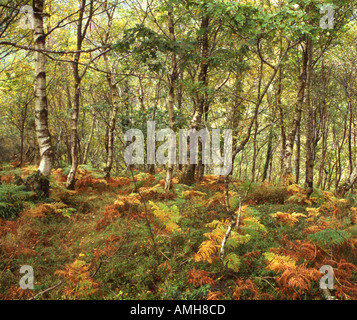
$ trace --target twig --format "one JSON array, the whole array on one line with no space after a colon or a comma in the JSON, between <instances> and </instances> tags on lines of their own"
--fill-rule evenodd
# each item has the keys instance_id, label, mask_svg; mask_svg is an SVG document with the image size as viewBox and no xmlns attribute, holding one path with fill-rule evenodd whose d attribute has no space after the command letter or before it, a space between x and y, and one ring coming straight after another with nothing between
<instances>
[{"instance_id":1,"label":"twig","mask_svg":"<svg viewBox=\"0 0 357 320\"><path fill-rule=\"evenodd\" d=\"M28 299L29 300L34 300L39 296L44 294L55 289L61 285L62 285L63 281L63 280L61 281L55 285L43 291Z\"/></svg>"},{"instance_id":2,"label":"twig","mask_svg":"<svg viewBox=\"0 0 357 320\"><path fill-rule=\"evenodd\" d=\"M100 262L96 270L92 273L91 278L94 278L98 272L101 267L103 263L104 262L108 262L108 260L100 260Z\"/></svg>"},{"instance_id":3,"label":"twig","mask_svg":"<svg viewBox=\"0 0 357 320\"><path fill-rule=\"evenodd\" d=\"M92 273L91 278L94 278L95 276L96 275L103 264L104 263L108 263L111 258L115 256L117 252L121 249L123 244L121 243L111 256L110 256L105 260L103 260L101 259L99 264L96 270Z\"/></svg>"},{"instance_id":4,"label":"twig","mask_svg":"<svg viewBox=\"0 0 357 320\"><path fill-rule=\"evenodd\" d=\"M269 277L260 277L257 276L253 278L259 279L266 282L267 283L273 288L274 291L275 289L275 287L266 279ZM274 279L274 277L270 277L273 279Z\"/></svg>"},{"instance_id":5,"label":"twig","mask_svg":"<svg viewBox=\"0 0 357 320\"><path fill-rule=\"evenodd\" d=\"M170 261L170 257L169 259L160 249L160 252L166 259Z\"/></svg>"}]
</instances>

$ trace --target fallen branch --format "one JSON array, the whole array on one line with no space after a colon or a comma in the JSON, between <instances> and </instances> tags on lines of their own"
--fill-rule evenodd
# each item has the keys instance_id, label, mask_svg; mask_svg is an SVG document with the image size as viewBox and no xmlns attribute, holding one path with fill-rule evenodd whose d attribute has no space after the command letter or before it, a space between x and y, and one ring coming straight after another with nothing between
<instances>
[{"instance_id":1,"label":"fallen branch","mask_svg":"<svg viewBox=\"0 0 357 320\"><path fill-rule=\"evenodd\" d=\"M60 286L61 284L62 286L63 281L63 280L61 281L55 285L41 292L40 292L34 296L28 299L29 300L34 300L39 296L41 296L48 292L53 290Z\"/></svg>"},{"instance_id":2,"label":"fallen branch","mask_svg":"<svg viewBox=\"0 0 357 320\"><path fill-rule=\"evenodd\" d=\"M100 262L98 266L94 272L92 273L91 278L94 278L100 269L104 262L106 262L106 263L110 261L107 260L100 260Z\"/></svg>"}]
</instances>

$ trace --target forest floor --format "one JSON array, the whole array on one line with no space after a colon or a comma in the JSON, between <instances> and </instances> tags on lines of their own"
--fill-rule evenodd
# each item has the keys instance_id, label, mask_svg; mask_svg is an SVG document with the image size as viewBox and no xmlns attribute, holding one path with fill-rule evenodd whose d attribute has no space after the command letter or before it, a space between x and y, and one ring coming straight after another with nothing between
<instances>
[{"instance_id":1,"label":"forest floor","mask_svg":"<svg viewBox=\"0 0 357 320\"><path fill-rule=\"evenodd\" d=\"M238 228L235 224L225 247L225 255L222 262L219 253L222 240L231 221L226 205L224 181L217 182L217 176L205 176L203 180L190 186L182 184L175 177L173 190L167 193L163 190L165 174L162 170L152 175L136 171L123 177L104 178L100 172L84 167L79 170L75 192L65 189L66 170L56 169L52 176L50 198L39 200L31 190L34 168L29 166L21 169L6 165L0 173L0 299L7 299L171 299L315 299L325 299L327 293L338 299L357 299L357 196L351 194L345 199L336 199L332 193L315 189L311 198L307 198L303 188L297 185L285 186L232 180L229 185L229 198L231 210L236 214L241 213ZM34 289L20 289L20 268L25 265L32 266L34 273ZM333 289L322 291L319 282L324 275L319 271L323 265L331 266L333 271Z\"/></svg>"}]
</instances>

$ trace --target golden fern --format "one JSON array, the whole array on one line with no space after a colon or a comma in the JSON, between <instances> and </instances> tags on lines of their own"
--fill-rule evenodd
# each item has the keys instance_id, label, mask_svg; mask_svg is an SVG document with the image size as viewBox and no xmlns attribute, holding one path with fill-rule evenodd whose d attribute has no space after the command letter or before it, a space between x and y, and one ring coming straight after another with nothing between
<instances>
[{"instance_id":1,"label":"golden fern","mask_svg":"<svg viewBox=\"0 0 357 320\"><path fill-rule=\"evenodd\" d=\"M281 222L284 224L289 224L290 226L294 226L295 223L299 222L299 219L297 219L301 217L305 217L307 216L301 213L292 212L294 213L278 212L274 214L271 214L271 216L276 218L279 221L277 222Z\"/></svg>"},{"instance_id":2,"label":"golden fern","mask_svg":"<svg viewBox=\"0 0 357 320\"><path fill-rule=\"evenodd\" d=\"M219 221L215 220L205 226L209 227L214 229L210 232L203 235L209 240L206 240L200 245L199 250L195 255L195 262L205 262L212 263L213 261L212 256L217 253L221 245L223 239L226 233L227 228L230 223L230 219ZM234 231L232 231L226 245L227 249L234 249L239 245L245 243L249 241L251 237L249 234L241 235Z\"/></svg>"},{"instance_id":3,"label":"golden fern","mask_svg":"<svg viewBox=\"0 0 357 320\"><path fill-rule=\"evenodd\" d=\"M196 253L194 258L195 262L206 262L211 263L213 262L212 257L217 251L219 247L214 241L210 240L206 240L200 245L199 249L200 250Z\"/></svg>"},{"instance_id":4,"label":"golden fern","mask_svg":"<svg viewBox=\"0 0 357 320\"><path fill-rule=\"evenodd\" d=\"M296 268L296 261L292 258L290 256L278 255L272 252L267 252L263 254L268 263L267 267L266 268L277 272L286 270L288 268Z\"/></svg>"},{"instance_id":5,"label":"golden fern","mask_svg":"<svg viewBox=\"0 0 357 320\"><path fill-rule=\"evenodd\" d=\"M177 223L181 218L180 216L178 207L174 205L170 207L170 208L162 203L156 203L156 205L153 201L149 201L149 203L154 211L155 218L156 216L164 226L166 231L170 232L177 231L181 232L181 228L180 227Z\"/></svg>"},{"instance_id":6,"label":"golden fern","mask_svg":"<svg viewBox=\"0 0 357 320\"><path fill-rule=\"evenodd\" d=\"M199 191L191 190L187 190L189 191L184 191L182 192L182 196L186 199L188 199L198 197L204 197L208 195L205 193L203 193Z\"/></svg>"},{"instance_id":7,"label":"golden fern","mask_svg":"<svg viewBox=\"0 0 357 320\"><path fill-rule=\"evenodd\" d=\"M76 299L80 299L92 295L98 291L99 285L90 275L90 266L86 262L82 260L77 259L72 263L66 265L64 270L58 270L54 273L63 276L69 283L64 287L63 292L64 296L70 298Z\"/></svg>"},{"instance_id":8,"label":"golden fern","mask_svg":"<svg viewBox=\"0 0 357 320\"><path fill-rule=\"evenodd\" d=\"M211 292L211 290L209 290L209 291L206 298L208 300L221 300L225 299L225 297L223 293L219 291Z\"/></svg>"}]
</instances>

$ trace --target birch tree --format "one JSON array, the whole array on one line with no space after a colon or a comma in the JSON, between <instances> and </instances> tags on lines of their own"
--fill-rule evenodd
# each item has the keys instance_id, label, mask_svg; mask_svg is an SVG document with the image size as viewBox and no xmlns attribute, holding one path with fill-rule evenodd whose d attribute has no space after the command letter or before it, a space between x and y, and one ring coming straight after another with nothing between
<instances>
[{"instance_id":1,"label":"birch tree","mask_svg":"<svg viewBox=\"0 0 357 320\"><path fill-rule=\"evenodd\" d=\"M174 108L175 98L175 85L178 74L177 70L176 53L172 50L171 57L171 73L169 77L169 83L168 104L169 122L171 130L174 130L175 122ZM169 36L172 43L175 41L175 30L173 14L171 6L168 12L168 16ZM172 189L172 180L173 176L174 164L168 163L167 167L167 171L165 183L165 191Z\"/></svg>"},{"instance_id":2,"label":"birch tree","mask_svg":"<svg viewBox=\"0 0 357 320\"><path fill-rule=\"evenodd\" d=\"M35 82L34 86L35 96L35 116L36 132L41 158L38 170L40 171L41 175L39 183L39 188L45 197L49 195L49 178L51 174L53 163L53 150L51 142L51 137L48 125L48 111L46 89L46 58L42 51L45 50L46 44L46 38L43 25L44 9L44 0L33 0L33 27L35 53Z\"/></svg>"}]
</instances>

